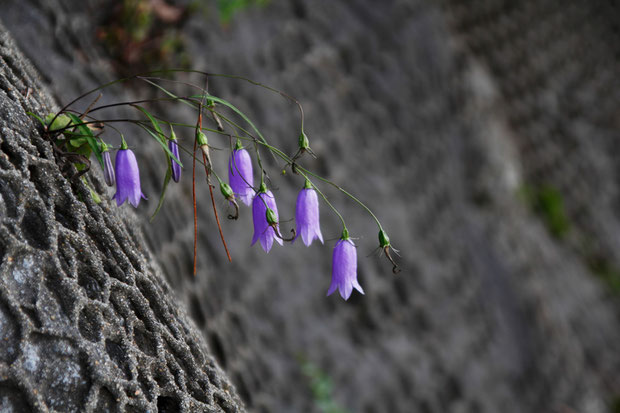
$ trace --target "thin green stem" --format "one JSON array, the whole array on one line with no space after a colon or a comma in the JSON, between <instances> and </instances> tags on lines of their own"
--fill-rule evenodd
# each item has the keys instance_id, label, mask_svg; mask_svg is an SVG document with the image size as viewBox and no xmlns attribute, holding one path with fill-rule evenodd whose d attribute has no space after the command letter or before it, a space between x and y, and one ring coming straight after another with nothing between
<instances>
[{"instance_id":1,"label":"thin green stem","mask_svg":"<svg viewBox=\"0 0 620 413\"><path fill-rule=\"evenodd\" d=\"M365 210L369 213L379 227L379 230L383 230L382 226L380 222L376 216L364 203L347 191L338 185L300 166L297 166L298 170L300 170L318 179L327 184L331 185L352 199Z\"/></svg>"},{"instance_id":2,"label":"thin green stem","mask_svg":"<svg viewBox=\"0 0 620 413\"><path fill-rule=\"evenodd\" d=\"M334 212L338 217L343 225L343 229L347 229L346 224L343 217L340 213L331 203L328 199L318 187L309 179L307 175L302 172L299 173L307 180L307 182L311 183L312 187L317 191L324 201Z\"/></svg>"},{"instance_id":3,"label":"thin green stem","mask_svg":"<svg viewBox=\"0 0 620 413\"><path fill-rule=\"evenodd\" d=\"M376 216L364 203L344 189L338 185L322 177L295 163L296 168L322 181L334 187L352 199L365 210L369 213L376 223L381 231L382 229L382 225ZM234 125L254 140L255 144L258 143L266 147L275 155L279 157L289 164L293 165L293 159L277 148L270 145L268 143L257 140L251 133L222 115L218 113L219 116L226 121Z\"/></svg>"}]
</instances>

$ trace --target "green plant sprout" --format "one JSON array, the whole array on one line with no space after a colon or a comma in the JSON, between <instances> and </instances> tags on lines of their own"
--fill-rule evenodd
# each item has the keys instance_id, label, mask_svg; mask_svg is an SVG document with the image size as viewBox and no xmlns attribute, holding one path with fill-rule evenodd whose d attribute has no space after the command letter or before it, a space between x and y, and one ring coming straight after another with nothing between
<instances>
[{"instance_id":1,"label":"green plant sprout","mask_svg":"<svg viewBox=\"0 0 620 413\"><path fill-rule=\"evenodd\" d=\"M288 94L245 77L182 69L172 69L150 72L112 81L83 94L64 106L58 113L49 114L44 118L29 112L42 124L45 136L53 145L56 156L75 168L69 179L80 179L88 186L84 175L90 170L91 158L95 159L103 170L106 184L116 187L115 200L120 207L126 200L136 208L144 195L141 190L138 161L115 124L124 123L136 125L158 143L166 159L166 171L157 205L151 217L152 221L163 206L167 189L171 180L179 182L183 167L179 155L179 148L192 156L192 191L194 214L194 275L196 272L198 223L196 200L196 162L204 167L215 217L223 245L229 260L231 259L221 226L213 192L213 182L217 182L221 194L236 211L227 218L236 219L240 214L239 201L252 207L254 230L252 244L258 242L267 253L275 243L294 242L299 236L307 247L316 239L323 243L319 220L319 198L323 201L339 219L342 225L342 234L333 251L332 280L328 295L337 289L345 300L349 298L354 288L364 293L357 280L357 254L343 215L334 207L320 187L327 185L333 187L362 207L370 216L378 227L379 247L393 266L394 274L400 270L390 253L393 249L389 238L376 215L360 200L342 187L304 167L302 163L304 155L316 156L310 146L310 141L304 130L304 112L300 103ZM300 116L297 151L291 156L270 143L248 116L230 102L208 92L209 79L216 77L244 81L277 94L297 105ZM292 174L303 178L304 184L297 198L295 220L297 225L289 239L282 236L275 197L268 187L268 174L260 157L265 153L285 162L284 170L290 168ZM97 105L102 90L116 84L135 80L143 82L157 89L162 95L155 98ZM196 111L196 124L177 123L155 115L146 108L149 103L182 103ZM230 148L227 183L222 179L211 162L211 152L207 134L228 140ZM126 107L135 109L137 118L107 119L98 116L101 112L114 107ZM160 77L179 72L200 76L205 80L203 85ZM176 137L175 128L194 129L193 149L184 144ZM71 109L74 104L98 92L97 96L84 112ZM188 87L192 92L181 97L164 86L168 83ZM120 136L121 146L114 146L104 141L108 128ZM260 179L258 186L254 182L253 166L258 165ZM101 202L101 197L89 186L94 202ZM117 150L114 170L110 156L110 150ZM203 126L203 119L210 119L214 127ZM253 148L253 158L245 146Z\"/></svg>"}]
</instances>

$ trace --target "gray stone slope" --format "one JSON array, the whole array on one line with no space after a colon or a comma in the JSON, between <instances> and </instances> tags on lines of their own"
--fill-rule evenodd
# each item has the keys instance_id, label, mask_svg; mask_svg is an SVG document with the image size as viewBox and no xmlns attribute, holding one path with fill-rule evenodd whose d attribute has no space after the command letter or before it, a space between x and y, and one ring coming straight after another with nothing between
<instances>
[{"instance_id":1,"label":"gray stone slope","mask_svg":"<svg viewBox=\"0 0 620 413\"><path fill-rule=\"evenodd\" d=\"M134 217L106 200L98 205L93 202L85 184L71 182L62 171L67 166L44 137L39 123L25 113L29 111L42 115L58 109L30 64L18 50L4 27L0 26L0 338L0 412L124 412L137 411L235 412L244 411L233 387L207 351L204 341L162 277L161 269L146 245ZM91 185L103 192L103 182L99 175L91 175Z\"/></svg>"}]
</instances>

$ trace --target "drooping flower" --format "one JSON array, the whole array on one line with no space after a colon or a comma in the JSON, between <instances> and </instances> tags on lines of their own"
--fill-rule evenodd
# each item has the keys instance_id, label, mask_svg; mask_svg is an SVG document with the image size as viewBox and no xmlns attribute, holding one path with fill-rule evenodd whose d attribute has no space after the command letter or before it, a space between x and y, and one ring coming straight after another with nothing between
<instances>
[{"instance_id":1,"label":"drooping flower","mask_svg":"<svg viewBox=\"0 0 620 413\"><path fill-rule=\"evenodd\" d=\"M178 145L176 141L176 136L173 130L171 130L171 136L168 142L168 147L170 151L176 159L180 160L179 153ZM175 159L171 158L172 177L174 181L178 183L181 177L181 164L176 161Z\"/></svg>"},{"instance_id":2,"label":"drooping flower","mask_svg":"<svg viewBox=\"0 0 620 413\"><path fill-rule=\"evenodd\" d=\"M108 147L104 142L102 145L102 155L104 163L104 179L107 185L111 187L115 184L115 176L113 167Z\"/></svg>"},{"instance_id":3,"label":"drooping flower","mask_svg":"<svg viewBox=\"0 0 620 413\"><path fill-rule=\"evenodd\" d=\"M134 153L128 148L126 143L123 138L121 147L116 153L115 167L117 182L117 191L113 197L116 201L118 206L122 205L127 199L135 207L137 207L141 198L147 199L144 195L141 190L138 164Z\"/></svg>"},{"instance_id":4,"label":"drooping flower","mask_svg":"<svg viewBox=\"0 0 620 413\"><path fill-rule=\"evenodd\" d=\"M341 238L336 244L333 251L332 272L332 279L331 284L327 293L329 297L337 288L340 294L343 299L348 300L352 292L353 288L357 289L360 293L365 294L357 279L357 254L355 245L348 235L348 231L345 229Z\"/></svg>"},{"instance_id":5,"label":"drooping flower","mask_svg":"<svg viewBox=\"0 0 620 413\"><path fill-rule=\"evenodd\" d=\"M247 150L243 149L238 141L235 148L232 152L229 161L229 166L228 170L229 174L229 182L234 192L248 207L252 202L254 194L253 183L253 171L251 158Z\"/></svg>"},{"instance_id":6,"label":"drooping flower","mask_svg":"<svg viewBox=\"0 0 620 413\"><path fill-rule=\"evenodd\" d=\"M277 223L278 217L278 212L274 196L271 191L267 190L263 183L261 188L254 198L252 205L254 228L254 233L251 245L253 245L259 240L262 247L268 253L273 245L274 238L280 245L283 245L282 239L276 235L276 229L279 233L279 228ZM268 214L273 222L270 224L267 219Z\"/></svg>"},{"instance_id":7,"label":"drooping flower","mask_svg":"<svg viewBox=\"0 0 620 413\"><path fill-rule=\"evenodd\" d=\"M319 216L319 208L318 199L316 191L312 188L312 184L307 180L303 189L299 192L296 203L296 212L295 216L297 229L296 232L297 233L296 238L300 236L306 246L310 246L313 240L317 239L323 244L323 237L320 229Z\"/></svg>"}]
</instances>

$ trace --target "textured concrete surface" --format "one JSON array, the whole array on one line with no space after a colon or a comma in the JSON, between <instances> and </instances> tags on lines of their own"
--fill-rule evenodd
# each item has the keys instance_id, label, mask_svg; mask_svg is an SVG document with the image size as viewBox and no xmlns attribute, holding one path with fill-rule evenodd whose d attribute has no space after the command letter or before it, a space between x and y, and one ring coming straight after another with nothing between
<instances>
[{"instance_id":1,"label":"textured concrete surface","mask_svg":"<svg viewBox=\"0 0 620 413\"><path fill-rule=\"evenodd\" d=\"M93 202L85 185L70 182L63 173L64 161L55 155L52 146L41 134L40 125L25 112L44 113L57 109L32 67L16 48L5 27L0 26L0 322L0 412L109 412L152 411L231 412L244 411L234 389L210 356L205 341L176 300L143 238L133 215L124 213L107 200L98 205ZM99 191L104 191L102 180L96 175L91 183Z\"/></svg>"},{"instance_id":2,"label":"textured concrete surface","mask_svg":"<svg viewBox=\"0 0 620 413\"><path fill-rule=\"evenodd\" d=\"M163 174L158 148L145 144L139 152L146 194L153 200L138 210L145 238L173 291L200 329L209 346L250 410L270 412L320 411L298 358L310 360L332 379L335 401L352 412L608 412L620 393L618 295L608 288L620 274L618 196L620 163L618 7L606 1L481 2L365 1L301 1L279 2L239 13L227 28L208 16L194 15L182 28L196 69L246 75L294 95L305 105L308 136L319 159L306 164L351 190L378 212L396 247L401 249L403 272L394 278L387 263L367 255L376 247L376 232L363 212L328 190L338 207L347 211L349 225L359 247L359 277L367 294L344 303L337 297L324 298L329 282L331 247L340 230L336 219L323 210L323 231L328 245L275 247L267 256L257 247L249 248L251 222L246 208L239 222L223 224L235 262L227 264L212 219L205 185L201 193L199 275L191 276L192 229L189 182L173 187L155 224L147 223ZM59 101L67 101L84 90L113 78L112 65L92 37L103 2L32 2L9 1L0 15ZM214 79L210 89L248 112L268 137L293 152L298 134L294 106L243 83ZM547 187L557 190L570 228L561 236L554 236L546 226L550 217L534 212L522 196L524 189ZM295 192L303 183L295 177L278 177L279 164L270 164L282 219L292 219ZM150 93L144 90L117 90L103 97L109 101ZM168 116L192 120L192 114L166 107ZM226 152L213 152L217 167L223 171ZM228 142L209 137L214 145L225 148ZM135 145L147 139L135 134Z\"/></svg>"}]
</instances>

